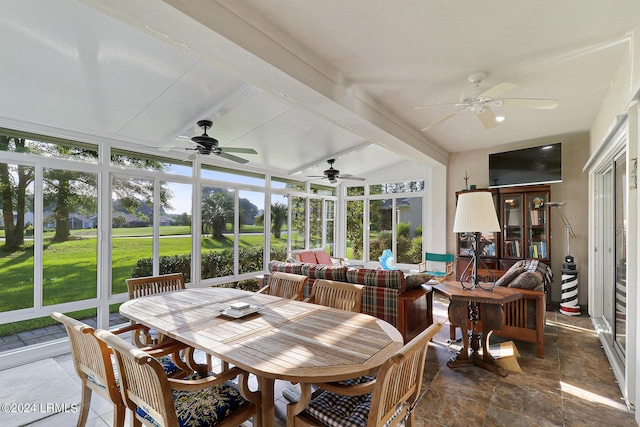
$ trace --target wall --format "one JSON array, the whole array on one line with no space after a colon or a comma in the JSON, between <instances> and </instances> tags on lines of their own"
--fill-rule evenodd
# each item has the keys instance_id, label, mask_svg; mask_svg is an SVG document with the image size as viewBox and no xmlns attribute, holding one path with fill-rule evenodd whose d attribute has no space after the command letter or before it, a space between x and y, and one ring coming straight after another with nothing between
<instances>
[{"instance_id":1,"label":"wall","mask_svg":"<svg viewBox=\"0 0 640 427\"><path fill-rule=\"evenodd\" d=\"M586 274L586 268L588 261L587 249L588 237L588 218L586 214L588 207L588 175L582 171L589 156L589 134L581 133L530 140L484 149L453 153L449 157L447 183L447 230L452 230L455 213L455 192L465 188L465 171L469 177L469 185L475 184L479 188L487 188L489 184L488 155L493 153L537 146L558 142L562 142L563 172L563 183L551 184L551 201L566 201L567 205L562 208L569 220L577 237L571 241L571 253L575 258L578 270L579 305L588 305L588 278ZM559 303L561 296L561 285L562 265L566 254L565 227L558 212L554 208L551 213L551 262L554 275L550 300ZM447 232L447 251L455 254L456 246L455 234ZM579 274L583 266L585 275Z\"/></svg>"}]
</instances>

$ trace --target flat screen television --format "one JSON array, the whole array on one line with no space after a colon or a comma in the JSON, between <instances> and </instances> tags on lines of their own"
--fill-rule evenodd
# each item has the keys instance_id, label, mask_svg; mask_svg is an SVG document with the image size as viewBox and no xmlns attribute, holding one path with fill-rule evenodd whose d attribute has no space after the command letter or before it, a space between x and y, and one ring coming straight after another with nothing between
<instances>
[{"instance_id":1,"label":"flat screen television","mask_svg":"<svg viewBox=\"0 0 640 427\"><path fill-rule=\"evenodd\" d=\"M490 188L522 185L539 184L544 184L562 181L562 156L561 143L547 145L493 154L489 154L489 184Z\"/></svg>"}]
</instances>

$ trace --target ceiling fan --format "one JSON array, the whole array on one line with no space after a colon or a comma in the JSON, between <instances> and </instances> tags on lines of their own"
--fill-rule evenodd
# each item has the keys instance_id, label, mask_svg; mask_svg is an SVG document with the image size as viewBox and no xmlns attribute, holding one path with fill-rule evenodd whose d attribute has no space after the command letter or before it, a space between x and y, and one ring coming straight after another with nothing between
<instances>
[{"instance_id":1,"label":"ceiling fan","mask_svg":"<svg viewBox=\"0 0 640 427\"><path fill-rule=\"evenodd\" d=\"M257 154L256 150L249 148L219 147L218 140L208 135L206 130L212 127L212 121L204 119L197 122L197 125L204 130L203 135L198 135L190 138L186 137L179 137L160 148L160 150L167 151L171 149L179 149L192 150L195 152L184 160L192 160L201 155L207 155L214 154L241 164L249 162L245 159L231 154L230 153Z\"/></svg>"},{"instance_id":2,"label":"ceiling fan","mask_svg":"<svg viewBox=\"0 0 640 427\"><path fill-rule=\"evenodd\" d=\"M330 159L326 161L330 165L329 169L325 170L323 176L307 176L310 178L320 178L327 179L331 183L336 183L338 178L339 179L351 180L364 181L365 178L358 177L348 174L340 174L339 170L333 168L333 164L335 163L335 159Z\"/></svg>"},{"instance_id":3,"label":"ceiling fan","mask_svg":"<svg viewBox=\"0 0 640 427\"><path fill-rule=\"evenodd\" d=\"M495 127L499 124L494 113L489 107L505 107L520 108L543 109L555 109L558 105L558 100L554 99L512 98L501 98L500 96L516 88L515 84L503 82L492 86L480 86L480 84L487 74L484 72L475 72L467 78L476 86L461 92L459 103L449 103L419 106L414 108L417 110L442 106L453 105L461 108L455 112L451 113L423 128L422 131L426 131L460 113L468 110L475 113L485 129L490 129Z\"/></svg>"}]
</instances>

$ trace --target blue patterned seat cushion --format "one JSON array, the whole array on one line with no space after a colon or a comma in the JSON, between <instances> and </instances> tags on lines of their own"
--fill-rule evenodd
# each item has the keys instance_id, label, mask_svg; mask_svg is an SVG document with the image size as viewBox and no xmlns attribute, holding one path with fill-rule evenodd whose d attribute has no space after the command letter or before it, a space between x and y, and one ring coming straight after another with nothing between
<instances>
[{"instance_id":1,"label":"blue patterned seat cushion","mask_svg":"<svg viewBox=\"0 0 640 427\"><path fill-rule=\"evenodd\" d=\"M176 373L182 370L174 363L171 355L167 355L161 357L157 359L163 367L164 370L168 377ZM112 355L112 365L114 372L116 383L119 390L120 388L120 382L117 365ZM87 380L89 380L101 388L106 389L106 385L98 381L93 375L89 375Z\"/></svg>"},{"instance_id":2,"label":"blue patterned seat cushion","mask_svg":"<svg viewBox=\"0 0 640 427\"><path fill-rule=\"evenodd\" d=\"M193 392L176 390L172 391L176 412L180 427L206 427L213 426L219 423L237 409L248 404L237 389L231 383L225 383L213 387ZM149 421L155 426L161 427L142 409L138 407L137 414ZM197 374L192 374L189 379L203 378Z\"/></svg>"}]
</instances>

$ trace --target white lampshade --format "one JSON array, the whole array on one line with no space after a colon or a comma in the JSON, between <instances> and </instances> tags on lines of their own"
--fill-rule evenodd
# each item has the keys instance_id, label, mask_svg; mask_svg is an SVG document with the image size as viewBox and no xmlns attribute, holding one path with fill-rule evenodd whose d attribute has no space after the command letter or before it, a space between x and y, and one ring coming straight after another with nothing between
<instances>
[{"instance_id":1,"label":"white lampshade","mask_svg":"<svg viewBox=\"0 0 640 427\"><path fill-rule=\"evenodd\" d=\"M496 212L492 194L489 192L477 192L461 193L458 198L455 219L453 229L453 233L490 231L495 232L500 231L500 226Z\"/></svg>"}]
</instances>

